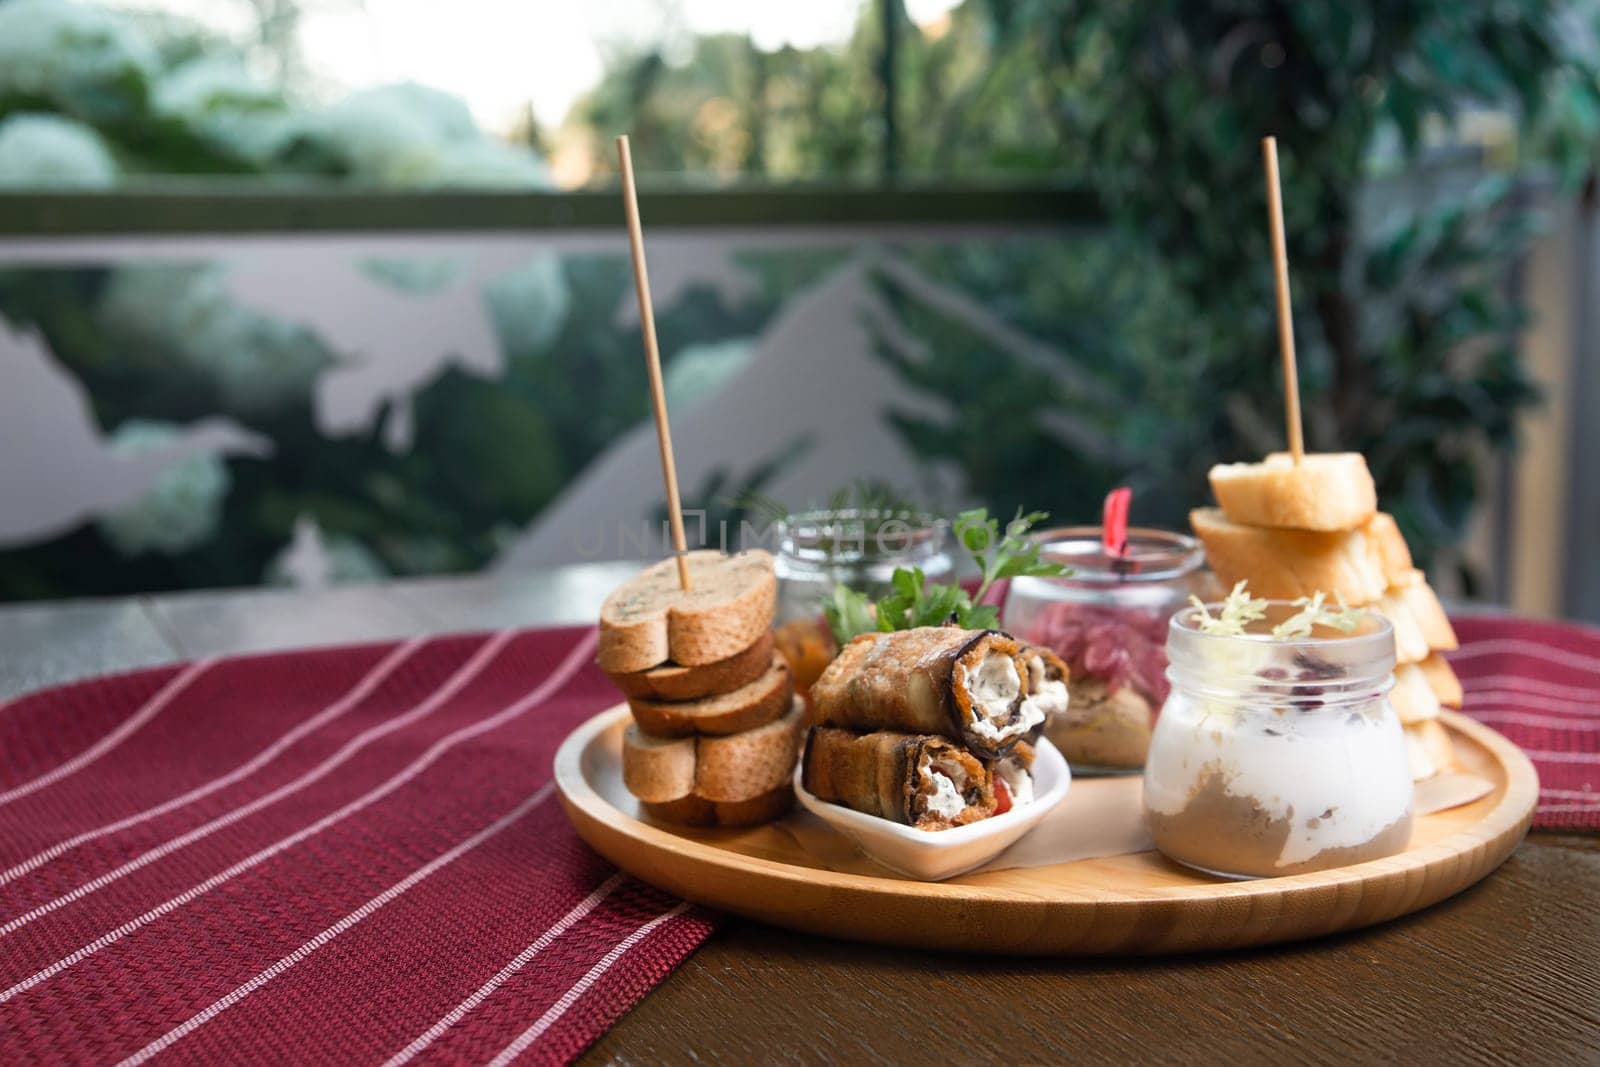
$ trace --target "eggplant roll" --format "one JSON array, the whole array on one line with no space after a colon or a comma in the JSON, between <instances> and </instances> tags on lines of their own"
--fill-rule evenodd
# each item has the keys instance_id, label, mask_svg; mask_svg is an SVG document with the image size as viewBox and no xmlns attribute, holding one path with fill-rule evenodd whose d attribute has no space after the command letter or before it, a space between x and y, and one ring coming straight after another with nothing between
<instances>
[{"instance_id":1,"label":"eggplant roll","mask_svg":"<svg viewBox=\"0 0 1600 1067\"><path fill-rule=\"evenodd\" d=\"M971 631L950 627L926 627L902 631L861 635L847 644L811 688L812 723L866 731L889 730L918 734L935 734L955 739L983 757L999 757L1043 722L1044 712L1028 701L1018 642L998 631Z\"/></svg>"},{"instance_id":2,"label":"eggplant roll","mask_svg":"<svg viewBox=\"0 0 1600 1067\"><path fill-rule=\"evenodd\" d=\"M1019 656L1024 668L1024 684L1027 694L1026 700L1039 713L1038 724L1032 728L1027 736L1029 742L1036 741L1049 722L1067 712L1070 703L1069 670L1066 664L1052 649L1039 645L1021 642Z\"/></svg>"},{"instance_id":3,"label":"eggplant roll","mask_svg":"<svg viewBox=\"0 0 1600 1067\"><path fill-rule=\"evenodd\" d=\"M986 761L986 769L989 773L997 804L996 814L1002 814L1011 808L1028 804L1034 800L1035 791L1032 770L1035 758L1035 751L1031 743L1022 740L1007 755L994 760Z\"/></svg>"},{"instance_id":4,"label":"eggplant roll","mask_svg":"<svg viewBox=\"0 0 1600 1067\"><path fill-rule=\"evenodd\" d=\"M808 737L802 761L802 781L807 791L820 799L923 830L940 830L968 824L988 817L996 812L996 799L989 773L983 763L944 737L884 731L862 734L831 727L813 727Z\"/></svg>"}]
</instances>

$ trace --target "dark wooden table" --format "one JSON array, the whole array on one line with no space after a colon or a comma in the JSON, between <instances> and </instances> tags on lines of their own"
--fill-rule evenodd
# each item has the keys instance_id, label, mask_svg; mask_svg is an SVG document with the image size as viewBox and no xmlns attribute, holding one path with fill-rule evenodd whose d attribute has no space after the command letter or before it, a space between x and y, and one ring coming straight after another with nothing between
<instances>
[{"instance_id":1,"label":"dark wooden table","mask_svg":"<svg viewBox=\"0 0 1600 1067\"><path fill-rule=\"evenodd\" d=\"M1030 960L935 955L822 940L734 919L588 1051L586 1062L667 1063L1232 1062L1339 1062L1600 1064L1600 836L1534 833L1503 867L1480 885L1421 913L1354 934L1276 948L1160 959ZM222 592L120 601L0 607L0 696L89 674L203 655L398 636L428 631L588 621L626 567L598 565L528 576L402 582L313 593Z\"/></svg>"}]
</instances>

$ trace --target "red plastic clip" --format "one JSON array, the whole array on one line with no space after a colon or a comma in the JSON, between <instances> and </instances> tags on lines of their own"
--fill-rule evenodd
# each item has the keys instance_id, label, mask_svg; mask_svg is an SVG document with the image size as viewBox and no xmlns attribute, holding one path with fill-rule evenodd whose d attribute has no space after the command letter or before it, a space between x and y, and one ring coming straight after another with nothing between
<instances>
[{"instance_id":1,"label":"red plastic clip","mask_svg":"<svg viewBox=\"0 0 1600 1067\"><path fill-rule=\"evenodd\" d=\"M1115 489L1108 493L1104 502L1102 528L1102 539L1105 552L1112 557L1121 557L1126 552L1128 520L1132 494L1131 488L1124 486Z\"/></svg>"}]
</instances>

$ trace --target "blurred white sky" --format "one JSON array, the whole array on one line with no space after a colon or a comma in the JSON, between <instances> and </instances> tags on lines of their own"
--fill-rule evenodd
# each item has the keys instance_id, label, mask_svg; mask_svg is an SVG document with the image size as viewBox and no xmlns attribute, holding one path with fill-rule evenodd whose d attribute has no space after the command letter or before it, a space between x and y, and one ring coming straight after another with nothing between
<instances>
[{"instance_id":1,"label":"blurred white sky","mask_svg":"<svg viewBox=\"0 0 1600 1067\"><path fill-rule=\"evenodd\" d=\"M866 0L452 0L304 0L299 44L316 78L345 90L409 79L447 90L465 99L480 124L498 133L509 129L531 100L538 122L549 127L559 123L575 100L599 80L605 55L627 44L655 40L678 42L693 33L748 32L760 47L771 49L788 43L802 48L846 40ZM252 33L258 0L110 0L116 6L186 15L232 36ZM957 6L959 0L904 0L912 21L921 24Z\"/></svg>"}]
</instances>

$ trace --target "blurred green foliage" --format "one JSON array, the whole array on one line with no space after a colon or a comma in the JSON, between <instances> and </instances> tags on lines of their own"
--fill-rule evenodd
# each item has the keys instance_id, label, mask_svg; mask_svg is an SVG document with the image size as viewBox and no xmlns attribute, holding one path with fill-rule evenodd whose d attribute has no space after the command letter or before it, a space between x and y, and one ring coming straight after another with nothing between
<instances>
[{"instance_id":1,"label":"blurred green foliage","mask_svg":"<svg viewBox=\"0 0 1600 1067\"><path fill-rule=\"evenodd\" d=\"M1427 0L1379 4L1242 0L1224 5L1165 0L1125 5L1076 0L986 0L999 39L1029 52L1052 77L1055 130L1085 146L1084 173L1124 231L1151 249L1184 312L1190 423L1160 451L1182 465L1175 472L1194 494L1209 460L1253 456L1279 443L1280 385L1271 369L1275 343L1259 136L1273 133L1279 142L1308 446L1321 450L1352 449L1367 453L1385 506L1395 512L1421 559L1449 565L1478 498L1485 461L1513 444L1516 414L1535 397L1515 350L1526 315L1512 273L1537 222L1516 177L1527 154L1482 181L1479 161L1428 148L1457 139L1465 115L1492 113L1508 119L1509 148L1562 150L1543 132L1600 103L1593 58L1593 8L1543 0L1474 4ZM1569 175L1582 167L1564 153L1554 161Z\"/></svg>"},{"instance_id":2,"label":"blurred green foliage","mask_svg":"<svg viewBox=\"0 0 1600 1067\"><path fill-rule=\"evenodd\" d=\"M1513 447L1517 414L1537 399L1515 351L1526 315L1513 273L1539 223L1526 178L1552 175L1569 187L1593 173L1600 133L1595 6L1536 0L1473 4L1434 0L1359 5L1328 0L1141 0L968 0L942 20L906 30L897 52L899 159L914 178L1038 172L1089 187L1111 213L1116 233L1061 246L1039 241L940 249L919 259L924 269L965 289L1063 354L1053 369L1007 359L992 342L883 283L885 294L930 347L926 359L885 354L913 386L958 405L957 424L902 418L903 433L928 455L956 460L990 507L1041 506L1087 518L1100 492L1124 481L1138 487L1136 518L1174 524L1207 495L1203 472L1213 460L1249 458L1283 446L1260 137L1279 138L1307 437L1311 448L1365 451L1385 505L1396 513L1421 560L1452 568L1492 457ZM650 170L740 176L871 177L882 155L881 26L874 3L842 51L762 54L738 37L703 38L686 64L646 52L623 61L576 113L582 123L646 131ZM850 153L823 150L832 130L843 131Z\"/></svg>"},{"instance_id":3,"label":"blurred green foliage","mask_svg":"<svg viewBox=\"0 0 1600 1067\"><path fill-rule=\"evenodd\" d=\"M637 325L618 313L633 285L626 259L597 255L565 257L554 266L561 312L536 331L518 315L529 304L554 305L539 289L487 289L505 360L504 373L491 380L450 368L415 394L411 447L396 452L384 443L390 408L366 432L330 438L317 428L310 371L333 365L338 356L302 329L208 298L218 267L200 265L0 270L0 311L16 325L36 326L50 341L56 358L85 386L99 424L111 437L162 440L178 425L221 412L273 440L271 458L192 461L125 513L44 543L0 552L0 600L252 584L283 572L279 559L302 517L314 519L329 548L363 555L357 574L425 574L480 570L609 444L649 415L640 370ZM681 355L707 343L743 341L775 316L786 294L761 288L731 304L709 288L699 287L657 314L658 333L670 372ZM695 489L686 501L712 500L759 485L772 471L763 468ZM765 271L783 275L778 253L751 256ZM241 391L254 374L274 382L274 390ZM542 266L531 275L551 280Z\"/></svg>"},{"instance_id":4,"label":"blurred green foliage","mask_svg":"<svg viewBox=\"0 0 1600 1067\"><path fill-rule=\"evenodd\" d=\"M1135 521L1179 526L1205 494L1205 467L1281 447L1282 435L1258 137L1279 137L1309 444L1363 451L1421 560L1452 567L1489 462L1513 444L1516 415L1535 399L1514 347L1526 315L1512 274L1537 224L1526 178L1537 172L1571 184L1592 176L1600 130L1591 5L1532 0L1391 2L968 0L935 23L913 27L894 0L895 143L884 115L883 22L872 3L843 47L763 51L736 34L695 38L684 55L649 48L621 55L550 143L586 145L590 175L612 174L609 132L631 130L638 169L648 177L879 182L888 157L913 181L1008 176L1084 185L1107 207L1110 228L908 248L908 261L1035 344L1022 354L973 317L925 300L890 270L873 283L917 353L880 338L878 352L915 392L946 401L954 422L890 412L902 435L931 459L953 461L991 510L1044 507L1063 521L1092 520L1105 489L1133 484ZM415 396L415 447L398 454L383 445L383 420L366 436L328 440L314 426L310 390L336 356L303 329L231 305L209 265L0 273L0 312L38 327L91 396L107 434L139 420L168 425L223 411L273 439L273 459L229 461L227 481L206 480L207 539L121 537L121 550L97 527L0 556L0 597L101 593L258 581L306 514L374 574L479 568L603 447L647 415L638 381L636 329L616 316L630 286L625 260L590 256L535 261L485 289L508 369L493 382L451 370ZM0 185L104 186L152 174L303 175L390 186L547 184L537 155L481 133L459 100L417 85L378 87L320 106L256 75L245 50L190 25L67 0L0 0ZM659 312L663 351L692 355L675 377L691 394L731 366L787 299L840 263L837 248L741 255L754 293L734 299L699 286ZM801 438L747 470L719 472L685 497L723 518L809 444ZM427 265L369 264L385 285L428 287ZM258 36L292 74L283 2Z\"/></svg>"},{"instance_id":5,"label":"blurred green foliage","mask_svg":"<svg viewBox=\"0 0 1600 1067\"><path fill-rule=\"evenodd\" d=\"M763 51L741 34L719 34L694 37L686 56L669 58L660 47L643 46L616 56L600 85L577 104L566 124L579 133L629 130L637 171L658 178L813 180L875 182L881 179L887 129L881 59L885 40L876 0L868 0L852 37L841 47ZM935 27L912 28L894 0L901 44L895 69L897 154L902 173L931 178L1055 174L1070 180L1085 157L1077 141L1053 136L1047 72L1031 56L1000 35L991 13L979 0L966 0ZM616 165L606 138L586 137L589 173L602 177L614 175Z\"/></svg>"},{"instance_id":6,"label":"blurred green foliage","mask_svg":"<svg viewBox=\"0 0 1600 1067\"><path fill-rule=\"evenodd\" d=\"M183 19L148 15L71 0L0 0L0 145L9 126L47 113L58 120L52 142L22 145L0 168L0 182L21 187L33 168L34 185L105 184L104 165L95 158L95 146L109 150L117 175L269 174L344 177L391 186L501 185L535 187L548 184L538 156L479 131L461 100L414 83L383 86L357 92L322 107L300 102L284 84L270 82L250 72L246 50ZM62 158L84 173L63 172ZM72 135L88 145L64 146ZM22 165L35 158L37 169Z\"/></svg>"}]
</instances>

